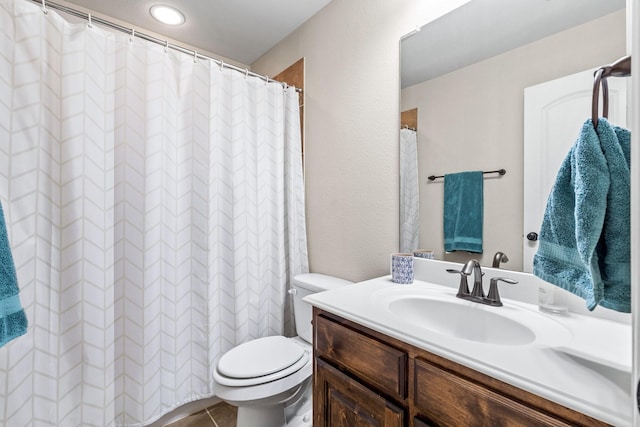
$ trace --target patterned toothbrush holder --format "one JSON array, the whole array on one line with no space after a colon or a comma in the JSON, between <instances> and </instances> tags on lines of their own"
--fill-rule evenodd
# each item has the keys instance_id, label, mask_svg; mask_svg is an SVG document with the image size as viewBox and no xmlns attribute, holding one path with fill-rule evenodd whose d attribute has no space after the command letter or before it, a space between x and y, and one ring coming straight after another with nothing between
<instances>
[{"instance_id":1,"label":"patterned toothbrush holder","mask_svg":"<svg viewBox=\"0 0 640 427\"><path fill-rule=\"evenodd\" d=\"M393 282L401 284L409 284L413 283L414 275L413 254L409 253L397 253L391 255L391 274Z\"/></svg>"}]
</instances>

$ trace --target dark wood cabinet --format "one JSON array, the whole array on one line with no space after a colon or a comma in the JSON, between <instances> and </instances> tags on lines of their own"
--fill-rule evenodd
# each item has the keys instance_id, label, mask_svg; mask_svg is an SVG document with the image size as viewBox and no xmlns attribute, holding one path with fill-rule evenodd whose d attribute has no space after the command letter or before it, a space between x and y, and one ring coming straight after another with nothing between
<instances>
[{"instance_id":1,"label":"dark wood cabinet","mask_svg":"<svg viewBox=\"0 0 640 427\"><path fill-rule=\"evenodd\" d=\"M567 423L547 415L475 383L460 377L454 373L442 369L424 360L415 359L415 379L416 383L414 403L419 412L429 419L437 421L438 425L451 426L470 426L474 425L491 426L546 426L569 427Z\"/></svg>"},{"instance_id":2,"label":"dark wood cabinet","mask_svg":"<svg viewBox=\"0 0 640 427\"><path fill-rule=\"evenodd\" d=\"M433 424L429 424L417 418L415 418L413 422L413 426L416 427L438 427Z\"/></svg>"},{"instance_id":3,"label":"dark wood cabinet","mask_svg":"<svg viewBox=\"0 0 640 427\"><path fill-rule=\"evenodd\" d=\"M333 427L404 427L404 411L382 397L325 362L319 359L316 363L316 384L318 393L315 397L315 405L324 409L315 413L314 426Z\"/></svg>"},{"instance_id":4,"label":"dark wood cabinet","mask_svg":"<svg viewBox=\"0 0 640 427\"><path fill-rule=\"evenodd\" d=\"M325 317L320 317L315 323L315 354L339 368L350 372L361 381L375 389L380 391L399 401L405 399L407 394L407 356L405 352L367 335L361 330L356 330L329 320Z\"/></svg>"},{"instance_id":5,"label":"dark wood cabinet","mask_svg":"<svg viewBox=\"0 0 640 427\"><path fill-rule=\"evenodd\" d=\"M490 427L549 426L606 426L607 424L476 371L454 362L321 310L314 307L314 427L369 426L445 427L484 426Z\"/></svg>"}]
</instances>

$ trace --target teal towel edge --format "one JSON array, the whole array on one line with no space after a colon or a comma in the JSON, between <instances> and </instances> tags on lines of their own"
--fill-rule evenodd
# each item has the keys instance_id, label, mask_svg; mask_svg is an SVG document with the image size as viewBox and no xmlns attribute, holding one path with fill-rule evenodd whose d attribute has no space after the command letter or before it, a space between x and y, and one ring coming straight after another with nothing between
<instances>
[{"instance_id":1,"label":"teal towel edge","mask_svg":"<svg viewBox=\"0 0 640 427\"><path fill-rule=\"evenodd\" d=\"M0 337L3 337L0 341L0 347L25 334L28 329L28 321L24 309L7 316L0 320Z\"/></svg>"},{"instance_id":2,"label":"teal towel edge","mask_svg":"<svg viewBox=\"0 0 640 427\"><path fill-rule=\"evenodd\" d=\"M592 311L599 305L606 308L625 313L631 313L631 306L630 297L625 294L629 291L630 273L630 263L605 264L608 279L607 283L603 283L597 258L591 260L594 267L587 269L575 248L569 248L548 242L540 242L538 251L533 260L533 274L543 280L561 288L585 300L587 309ZM619 295L617 299L612 296Z\"/></svg>"},{"instance_id":3,"label":"teal towel edge","mask_svg":"<svg viewBox=\"0 0 640 427\"><path fill-rule=\"evenodd\" d=\"M545 281L572 293L577 296L585 300L586 306L588 310L593 311L597 305L592 293L585 292L583 288L577 286L573 280L563 279L554 274L547 273L546 269L534 266L533 273L536 276ZM555 262L544 258L545 257L536 257L533 261L542 264L556 264ZM574 273L584 273L584 272L574 269Z\"/></svg>"},{"instance_id":4,"label":"teal towel edge","mask_svg":"<svg viewBox=\"0 0 640 427\"><path fill-rule=\"evenodd\" d=\"M476 242L468 241L459 241L454 239L454 241L449 241L448 238L445 242L445 252L464 251L476 253L483 253L482 241L474 241Z\"/></svg>"},{"instance_id":5,"label":"teal towel edge","mask_svg":"<svg viewBox=\"0 0 640 427\"><path fill-rule=\"evenodd\" d=\"M593 311L602 299L602 292L600 292L593 286L594 278L581 260L575 248L567 248L547 242L540 241L538 250L533 260L533 274L541 279L570 292L579 297L585 300L588 311ZM599 274L596 274L596 281L599 281Z\"/></svg>"},{"instance_id":6,"label":"teal towel edge","mask_svg":"<svg viewBox=\"0 0 640 427\"><path fill-rule=\"evenodd\" d=\"M567 255L563 258L547 256L544 249L549 245L541 245L542 250L534 256L532 273L536 276L545 281L561 288L585 300L587 309L592 311L599 305L605 308L625 313L631 313L630 299L618 300L612 300L606 296L612 292L605 292L604 287L610 290L615 287L628 289L630 264L621 264L608 267L616 272L616 283L600 284L599 290L594 289L593 284L594 278L580 261L577 252L573 255ZM600 277L598 273L594 274L596 282L600 282Z\"/></svg>"},{"instance_id":7,"label":"teal towel edge","mask_svg":"<svg viewBox=\"0 0 640 427\"><path fill-rule=\"evenodd\" d=\"M603 299L599 304L600 306L620 312L625 313L631 313L631 306L630 304L612 301L606 300L608 299Z\"/></svg>"},{"instance_id":8,"label":"teal towel edge","mask_svg":"<svg viewBox=\"0 0 640 427\"><path fill-rule=\"evenodd\" d=\"M10 296L0 299L0 317L4 317L17 312L23 310L18 294Z\"/></svg>"}]
</instances>

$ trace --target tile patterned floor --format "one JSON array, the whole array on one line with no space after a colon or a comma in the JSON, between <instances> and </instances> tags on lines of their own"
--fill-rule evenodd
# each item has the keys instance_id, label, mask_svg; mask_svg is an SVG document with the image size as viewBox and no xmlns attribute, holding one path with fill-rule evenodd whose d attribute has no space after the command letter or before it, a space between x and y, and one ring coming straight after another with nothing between
<instances>
[{"instance_id":1,"label":"tile patterned floor","mask_svg":"<svg viewBox=\"0 0 640 427\"><path fill-rule=\"evenodd\" d=\"M220 403L172 423L165 427L236 427L236 420L237 408L224 402Z\"/></svg>"}]
</instances>

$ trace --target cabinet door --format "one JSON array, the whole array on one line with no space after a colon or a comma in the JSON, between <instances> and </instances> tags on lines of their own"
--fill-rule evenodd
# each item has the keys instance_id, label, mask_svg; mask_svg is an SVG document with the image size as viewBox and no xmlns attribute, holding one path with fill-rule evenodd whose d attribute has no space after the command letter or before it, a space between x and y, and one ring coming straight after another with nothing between
<instances>
[{"instance_id":1,"label":"cabinet door","mask_svg":"<svg viewBox=\"0 0 640 427\"><path fill-rule=\"evenodd\" d=\"M468 426L505 427L567 427L571 425L495 392L440 368L424 360L415 359L415 405L419 412L439 426L448 427Z\"/></svg>"},{"instance_id":2,"label":"cabinet door","mask_svg":"<svg viewBox=\"0 0 640 427\"><path fill-rule=\"evenodd\" d=\"M320 359L315 360L316 365L314 383L314 426L319 427L402 427L404 423L404 415L403 411L388 401Z\"/></svg>"}]
</instances>

